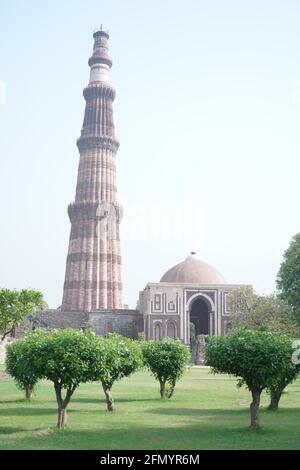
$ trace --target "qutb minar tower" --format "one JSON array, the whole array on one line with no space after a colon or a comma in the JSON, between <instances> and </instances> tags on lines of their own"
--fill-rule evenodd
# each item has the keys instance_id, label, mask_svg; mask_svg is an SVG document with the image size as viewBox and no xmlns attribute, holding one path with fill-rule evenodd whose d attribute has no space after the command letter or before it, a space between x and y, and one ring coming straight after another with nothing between
<instances>
[{"instance_id":1,"label":"qutb minar tower","mask_svg":"<svg viewBox=\"0 0 300 470\"><path fill-rule=\"evenodd\" d=\"M112 104L116 94L110 83L110 69L112 65L112 61L108 53L108 33L101 29L93 34L94 42L93 53L88 62L90 67L90 78L88 86L84 89L83 94L86 101L86 105L82 131L77 143L80 155L75 201L68 206L68 212L71 224L62 306L62 311L87 311L101 309L116 309L123 308L122 301L121 263L120 244L120 224L122 216L122 210L117 201L116 170L115 159L119 144L115 137Z\"/></svg>"}]
</instances>

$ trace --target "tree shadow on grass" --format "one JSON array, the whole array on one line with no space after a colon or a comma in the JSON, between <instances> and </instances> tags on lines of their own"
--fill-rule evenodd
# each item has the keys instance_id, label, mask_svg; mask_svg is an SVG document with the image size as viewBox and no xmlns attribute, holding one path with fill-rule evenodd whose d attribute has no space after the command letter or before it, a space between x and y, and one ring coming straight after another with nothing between
<instances>
[{"instance_id":1,"label":"tree shadow on grass","mask_svg":"<svg viewBox=\"0 0 300 470\"><path fill-rule=\"evenodd\" d=\"M294 415L292 416L298 415L300 421L300 408L294 407L278 406L280 407L276 410L268 410L268 405L267 405L260 407L260 412L264 413L264 414L272 416L273 414L282 413L291 413ZM300 430L300 425L299 428Z\"/></svg>"},{"instance_id":2,"label":"tree shadow on grass","mask_svg":"<svg viewBox=\"0 0 300 470\"><path fill-rule=\"evenodd\" d=\"M217 416L218 417L223 416L223 417L235 415L236 416L244 415L245 413L249 413L249 408L245 407L240 409L216 409L188 408L179 408L174 407L170 408L161 408L149 409L144 412L155 414L179 416L196 417L213 417Z\"/></svg>"},{"instance_id":3,"label":"tree shadow on grass","mask_svg":"<svg viewBox=\"0 0 300 470\"><path fill-rule=\"evenodd\" d=\"M206 449L276 449L300 448L300 444L297 435L290 441L290 436L285 430L279 431L271 427L254 432L249 429L245 423L244 427L238 422L230 421L217 424L208 420L200 423L185 423L167 426L149 424L141 425L140 423L128 426L123 423L114 423L113 427L107 427L99 429L72 429L71 420L66 431L64 431L62 440L62 431L56 430L49 436L45 436L39 443L39 449L77 449L84 450L91 449L100 450L145 449L149 450L154 449L186 449L190 450L195 449L199 450ZM37 444L36 439L28 436L18 440L17 444L19 448L34 448ZM220 412L221 410L213 410Z\"/></svg>"},{"instance_id":4,"label":"tree shadow on grass","mask_svg":"<svg viewBox=\"0 0 300 470\"><path fill-rule=\"evenodd\" d=\"M9 416L41 416L53 414L57 415L57 409L55 406L52 408L39 408L35 407L25 408L22 407L18 408L9 408L0 411L0 417ZM68 414L76 413L77 411L78 410L71 409L67 409Z\"/></svg>"},{"instance_id":5,"label":"tree shadow on grass","mask_svg":"<svg viewBox=\"0 0 300 470\"><path fill-rule=\"evenodd\" d=\"M12 434L20 432L27 432L25 431L32 432L37 431L41 428L33 429L29 429L21 427L16 427L0 426L0 435L3 434L3 435Z\"/></svg>"},{"instance_id":6,"label":"tree shadow on grass","mask_svg":"<svg viewBox=\"0 0 300 470\"><path fill-rule=\"evenodd\" d=\"M18 404L18 403L22 404L21 403L25 404L29 404L33 403L29 401L24 398L20 398L22 399L8 400L0 400L0 405L14 403Z\"/></svg>"},{"instance_id":7,"label":"tree shadow on grass","mask_svg":"<svg viewBox=\"0 0 300 470\"><path fill-rule=\"evenodd\" d=\"M118 398L114 399L115 403L137 402L152 402L154 403L159 402L162 400L159 398ZM99 404L105 403L105 398L103 394L103 397L101 396L98 398L81 397L72 399L72 403L77 403L75 402L82 403L90 403Z\"/></svg>"},{"instance_id":8,"label":"tree shadow on grass","mask_svg":"<svg viewBox=\"0 0 300 470\"><path fill-rule=\"evenodd\" d=\"M250 405L237 409L218 409L186 408L178 408L174 407L166 408L161 408L149 409L144 412L148 413L166 415L194 417L217 417L238 416L248 414L250 413ZM291 413L300 415L300 408L292 408L282 407L277 410L276 413ZM263 407L262 405L259 412L267 416L272 416L273 412L268 410L267 406Z\"/></svg>"}]
</instances>

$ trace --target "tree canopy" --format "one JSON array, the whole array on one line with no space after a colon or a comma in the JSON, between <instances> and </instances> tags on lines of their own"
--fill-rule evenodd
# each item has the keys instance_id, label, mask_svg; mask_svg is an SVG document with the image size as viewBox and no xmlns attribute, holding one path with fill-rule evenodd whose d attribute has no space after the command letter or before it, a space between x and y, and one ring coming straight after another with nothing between
<instances>
[{"instance_id":1,"label":"tree canopy","mask_svg":"<svg viewBox=\"0 0 300 470\"><path fill-rule=\"evenodd\" d=\"M229 324L229 329L238 328L243 325L249 329L262 330L267 330L297 337L300 336L300 328L296 321L291 307L285 300L274 294L265 296L257 294L251 287L243 286L231 290L228 296L227 304L232 314Z\"/></svg>"},{"instance_id":2,"label":"tree canopy","mask_svg":"<svg viewBox=\"0 0 300 470\"><path fill-rule=\"evenodd\" d=\"M0 289L0 340L2 341L13 332L16 327L23 323L27 316L33 316L37 309L44 309L46 305L43 298L43 294L40 291L24 289L20 290Z\"/></svg>"},{"instance_id":3,"label":"tree canopy","mask_svg":"<svg viewBox=\"0 0 300 470\"><path fill-rule=\"evenodd\" d=\"M293 237L293 238L289 246L283 256L283 261L280 267L277 277L277 287L280 293L281 298L287 302L292 308L299 324L300 324L300 232Z\"/></svg>"}]
</instances>

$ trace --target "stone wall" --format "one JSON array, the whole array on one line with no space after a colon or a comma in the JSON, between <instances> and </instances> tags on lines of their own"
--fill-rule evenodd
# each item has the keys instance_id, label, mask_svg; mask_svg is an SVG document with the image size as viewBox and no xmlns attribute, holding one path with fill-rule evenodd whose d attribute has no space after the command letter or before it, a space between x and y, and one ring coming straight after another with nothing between
<instances>
[{"instance_id":1,"label":"stone wall","mask_svg":"<svg viewBox=\"0 0 300 470\"><path fill-rule=\"evenodd\" d=\"M90 328L98 334L103 336L109 332L116 332L133 339L137 339L139 334L144 331L144 323L142 314L136 310L115 310L113 311L93 312L89 312L88 317L89 315L88 323Z\"/></svg>"},{"instance_id":2,"label":"stone wall","mask_svg":"<svg viewBox=\"0 0 300 470\"><path fill-rule=\"evenodd\" d=\"M104 310L85 312L63 312L59 310L52 310L48 309L37 313L33 321L28 319L22 327L16 329L15 336L20 338L27 331L37 328L44 328L48 330L58 329L71 327L75 329L90 328L97 334L104 335L110 332L118 333L136 340L140 332L143 332L143 315L137 310L124 309L116 310Z\"/></svg>"}]
</instances>

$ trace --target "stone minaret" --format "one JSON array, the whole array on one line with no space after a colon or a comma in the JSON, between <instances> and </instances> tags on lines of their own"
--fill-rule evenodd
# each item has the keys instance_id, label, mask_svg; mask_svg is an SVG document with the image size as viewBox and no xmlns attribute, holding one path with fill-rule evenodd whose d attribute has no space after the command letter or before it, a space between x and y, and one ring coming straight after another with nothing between
<instances>
[{"instance_id":1,"label":"stone minaret","mask_svg":"<svg viewBox=\"0 0 300 470\"><path fill-rule=\"evenodd\" d=\"M98 309L122 309L121 257L120 252L120 223L122 216L122 211L117 201L116 172L115 157L119 144L115 137L112 104L116 94L110 83L110 70L112 63L108 53L108 42L109 36L107 32L100 30L94 33L94 42L93 53L88 62L91 70L89 83L83 92L86 103L85 113L81 135L77 142L80 155L75 201L68 206L68 212L71 224L62 306L62 311L86 311Z\"/></svg>"}]
</instances>

